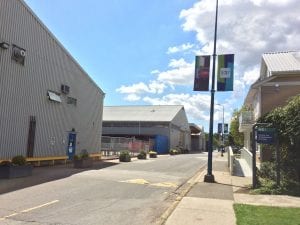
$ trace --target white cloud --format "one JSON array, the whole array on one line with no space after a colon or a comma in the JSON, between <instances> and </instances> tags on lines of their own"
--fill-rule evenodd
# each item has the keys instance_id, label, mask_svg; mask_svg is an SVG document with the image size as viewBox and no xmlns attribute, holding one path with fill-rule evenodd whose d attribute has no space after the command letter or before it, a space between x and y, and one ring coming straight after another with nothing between
<instances>
[{"instance_id":1,"label":"white cloud","mask_svg":"<svg viewBox=\"0 0 300 225\"><path fill-rule=\"evenodd\" d=\"M185 43L187 44L183 44L179 46L177 46L169 47L167 53L168 54L176 53L186 51L194 47L194 45L189 43Z\"/></svg>"},{"instance_id":2,"label":"white cloud","mask_svg":"<svg viewBox=\"0 0 300 225\"><path fill-rule=\"evenodd\" d=\"M170 85L170 86L174 87L174 85L190 85L193 83L194 71L194 63L189 63L187 62L182 58L178 60L172 59L169 64L170 70L167 70L159 73L157 79L160 82Z\"/></svg>"},{"instance_id":3,"label":"white cloud","mask_svg":"<svg viewBox=\"0 0 300 225\"><path fill-rule=\"evenodd\" d=\"M141 99L141 97L135 94L130 94L128 95L124 98L124 99L128 101L132 101L130 102L134 101L137 101Z\"/></svg>"},{"instance_id":4,"label":"white cloud","mask_svg":"<svg viewBox=\"0 0 300 225\"><path fill-rule=\"evenodd\" d=\"M115 90L118 92L124 94L136 94L144 92L147 92L148 88L148 87L145 83L141 82L127 86L123 85L119 88Z\"/></svg>"},{"instance_id":5,"label":"white cloud","mask_svg":"<svg viewBox=\"0 0 300 225\"><path fill-rule=\"evenodd\" d=\"M235 54L235 73L234 90L231 94L230 98L227 99L228 109L239 101L243 101L249 86L259 78L261 58L263 53L268 52L299 50L299 46L295 40L300 40L300 13L300 5L298 0L221 0L219 4L217 43L217 54L231 53ZM197 50L196 55L207 54L212 54L213 50L215 10L215 1L207 0L201 0L188 9L181 11L180 17L183 21L182 27L184 31L191 32L196 32L196 36L201 48Z\"/></svg>"},{"instance_id":6,"label":"white cloud","mask_svg":"<svg viewBox=\"0 0 300 225\"><path fill-rule=\"evenodd\" d=\"M281 5L283 5L291 3L294 0L249 0L252 2L256 5L259 6L270 4Z\"/></svg>"},{"instance_id":7,"label":"white cloud","mask_svg":"<svg viewBox=\"0 0 300 225\"><path fill-rule=\"evenodd\" d=\"M118 92L124 94L137 94L148 93L159 94L163 93L163 92L166 87L166 85L160 82L153 80L155 81L150 81L149 85L142 82L141 82L127 86L123 85L119 88L115 90Z\"/></svg>"},{"instance_id":8,"label":"white cloud","mask_svg":"<svg viewBox=\"0 0 300 225\"><path fill-rule=\"evenodd\" d=\"M230 53L234 53L236 62L241 68L242 73L260 64L262 52L268 52L294 50L298 50L298 45L292 40L299 40L300 36L300 13L300 5L298 0L228 0L220 1L219 7L218 30L218 39L217 54ZM215 9L215 1L207 0L203 0L196 3L189 9L181 11L180 18L183 19L183 30L196 32L197 39L203 46L199 53L204 54L211 54L213 49Z\"/></svg>"},{"instance_id":9,"label":"white cloud","mask_svg":"<svg viewBox=\"0 0 300 225\"><path fill-rule=\"evenodd\" d=\"M156 98L144 97L143 100L144 102L155 105L183 105L188 116L191 120L197 120L197 121L201 120L207 122L209 119L210 99L210 95L204 94L194 94L196 95L185 94L181 93L183 94L169 94L164 96L160 98Z\"/></svg>"},{"instance_id":10,"label":"white cloud","mask_svg":"<svg viewBox=\"0 0 300 225\"><path fill-rule=\"evenodd\" d=\"M243 80L247 85L251 85L252 84L259 78L260 68L257 66L256 66L252 69L248 70L244 72Z\"/></svg>"},{"instance_id":11,"label":"white cloud","mask_svg":"<svg viewBox=\"0 0 300 225\"><path fill-rule=\"evenodd\" d=\"M246 94L250 85L257 80L260 70L261 57L263 53L268 52L295 50L299 50L299 46L296 40L300 40L300 7L299 0L223 0L219 2L219 12L217 44L217 54L224 54L231 53L235 54L235 72L234 91L226 94L230 96L222 99L225 109L225 120L230 122L231 111L235 108L238 101L242 101ZM134 94L137 96L126 96L130 99L137 99L143 94L153 94L152 96L142 97L139 99L149 104L162 105L177 104L184 105L188 116L190 120L203 121L208 122L209 118L210 104L210 94L168 94L161 96L169 86L175 90L176 86L188 86L191 90L194 76L194 62L190 62L183 58L178 59L171 59L166 70L155 70L150 73L155 75L157 79L146 84L142 82L133 85L120 87L117 91L128 95ZM213 51L215 6L215 1L207 0L201 0L194 4L190 9L182 10L180 16L183 22L182 27L185 32L195 32L198 43L189 43L168 48L167 54L176 53L181 53L187 50L193 50L197 55L206 54L211 55ZM221 120L220 108L215 108L215 121ZM215 102L218 103L216 98Z\"/></svg>"},{"instance_id":12,"label":"white cloud","mask_svg":"<svg viewBox=\"0 0 300 225\"><path fill-rule=\"evenodd\" d=\"M180 60L172 59L171 60L169 64L169 67L174 68L184 67L182 68L190 67L190 64L186 62L183 58L178 59Z\"/></svg>"},{"instance_id":13,"label":"white cloud","mask_svg":"<svg viewBox=\"0 0 300 225\"><path fill-rule=\"evenodd\" d=\"M190 63L187 62L182 58L178 59L171 59L168 65L171 69L164 71L154 70L150 73L156 75L156 80L153 80L148 83L141 82L126 86L127 85L123 85L115 90L119 93L129 95L125 99L129 101L140 100L137 96L138 95L149 93L154 94L162 94L168 86L175 90L175 85L192 85L194 77L194 62Z\"/></svg>"},{"instance_id":14,"label":"white cloud","mask_svg":"<svg viewBox=\"0 0 300 225\"><path fill-rule=\"evenodd\" d=\"M150 93L154 93L155 95L155 93L159 94L163 93L165 88L166 88L166 85L163 83L156 81L151 81L148 85L148 89L149 87L148 92Z\"/></svg>"},{"instance_id":15,"label":"white cloud","mask_svg":"<svg viewBox=\"0 0 300 225\"><path fill-rule=\"evenodd\" d=\"M149 73L153 74L157 74L161 72L158 70L154 70Z\"/></svg>"}]
</instances>

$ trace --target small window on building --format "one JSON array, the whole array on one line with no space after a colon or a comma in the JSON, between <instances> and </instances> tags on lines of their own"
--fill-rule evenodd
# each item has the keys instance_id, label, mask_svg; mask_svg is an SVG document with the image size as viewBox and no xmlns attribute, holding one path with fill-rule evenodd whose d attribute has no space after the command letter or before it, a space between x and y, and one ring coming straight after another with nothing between
<instances>
[{"instance_id":1,"label":"small window on building","mask_svg":"<svg viewBox=\"0 0 300 225\"><path fill-rule=\"evenodd\" d=\"M60 103L62 102L59 94L56 93L52 91L48 91L48 94L49 100L57 102L61 102Z\"/></svg>"},{"instance_id":2,"label":"small window on building","mask_svg":"<svg viewBox=\"0 0 300 225\"><path fill-rule=\"evenodd\" d=\"M67 85L62 84L61 87L61 92L64 94L69 94L70 91L70 87Z\"/></svg>"},{"instance_id":3,"label":"small window on building","mask_svg":"<svg viewBox=\"0 0 300 225\"><path fill-rule=\"evenodd\" d=\"M15 45L13 45L12 52L12 59L16 61L16 62L22 64L23 66L25 62L26 50Z\"/></svg>"},{"instance_id":4,"label":"small window on building","mask_svg":"<svg viewBox=\"0 0 300 225\"><path fill-rule=\"evenodd\" d=\"M67 104L72 104L76 106L77 104L77 99L72 97L67 97Z\"/></svg>"}]
</instances>

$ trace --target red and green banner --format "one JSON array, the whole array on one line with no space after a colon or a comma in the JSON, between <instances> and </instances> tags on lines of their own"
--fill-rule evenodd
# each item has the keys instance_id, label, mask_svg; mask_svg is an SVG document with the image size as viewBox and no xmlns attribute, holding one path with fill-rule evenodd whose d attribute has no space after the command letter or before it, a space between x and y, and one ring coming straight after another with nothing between
<instances>
[{"instance_id":1,"label":"red and green banner","mask_svg":"<svg viewBox=\"0 0 300 225\"><path fill-rule=\"evenodd\" d=\"M233 91L234 69L234 54L228 54L224 55L218 55L218 64L217 83L217 91Z\"/></svg>"},{"instance_id":2,"label":"red and green banner","mask_svg":"<svg viewBox=\"0 0 300 225\"><path fill-rule=\"evenodd\" d=\"M195 65L195 70L194 87L193 91L208 91L209 89L209 79L210 61L210 55L205 55L207 56L196 56Z\"/></svg>"}]
</instances>

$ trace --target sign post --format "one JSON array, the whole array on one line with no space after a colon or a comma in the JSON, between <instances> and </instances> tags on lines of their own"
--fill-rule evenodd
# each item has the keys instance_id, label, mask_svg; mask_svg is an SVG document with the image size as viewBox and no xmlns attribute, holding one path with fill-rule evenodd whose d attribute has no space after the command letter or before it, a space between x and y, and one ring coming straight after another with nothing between
<instances>
[{"instance_id":1,"label":"sign post","mask_svg":"<svg viewBox=\"0 0 300 225\"><path fill-rule=\"evenodd\" d=\"M257 123L253 125L252 136L252 152L253 156L252 160L253 174L252 182L253 186L253 189L255 189L257 185L256 172L256 143L263 144L274 144L275 140L276 129L271 127L260 127L260 125L271 125L273 124L265 123ZM279 148L277 135L276 134L277 143L276 147L277 165L277 185L281 184L280 183L280 178L279 159Z\"/></svg>"}]
</instances>

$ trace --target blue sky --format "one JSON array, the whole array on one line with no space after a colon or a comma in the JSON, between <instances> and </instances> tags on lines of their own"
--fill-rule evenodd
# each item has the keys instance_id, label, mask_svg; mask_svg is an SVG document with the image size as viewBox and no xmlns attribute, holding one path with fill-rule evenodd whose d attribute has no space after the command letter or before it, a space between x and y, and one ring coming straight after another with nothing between
<instances>
[{"instance_id":1,"label":"blue sky","mask_svg":"<svg viewBox=\"0 0 300 225\"><path fill-rule=\"evenodd\" d=\"M195 55L212 54L213 33L215 2L211 0L154 0L150 1L138 0L42 0L24 0L28 5L106 94L105 105L117 105L184 104L189 121L203 126L208 132L210 100L210 92L193 92L194 61ZM295 0L219 0L220 7L217 54L235 53L235 71L234 92L216 93L215 102L225 106L225 122L230 123L232 112L235 108L240 108L247 93L249 86L258 78L262 53L267 52L298 50L298 44L293 40L300 40L300 4ZM215 106L215 123L222 121L222 106ZM214 131L218 126L214 125Z\"/></svg>"}]
</instances>

